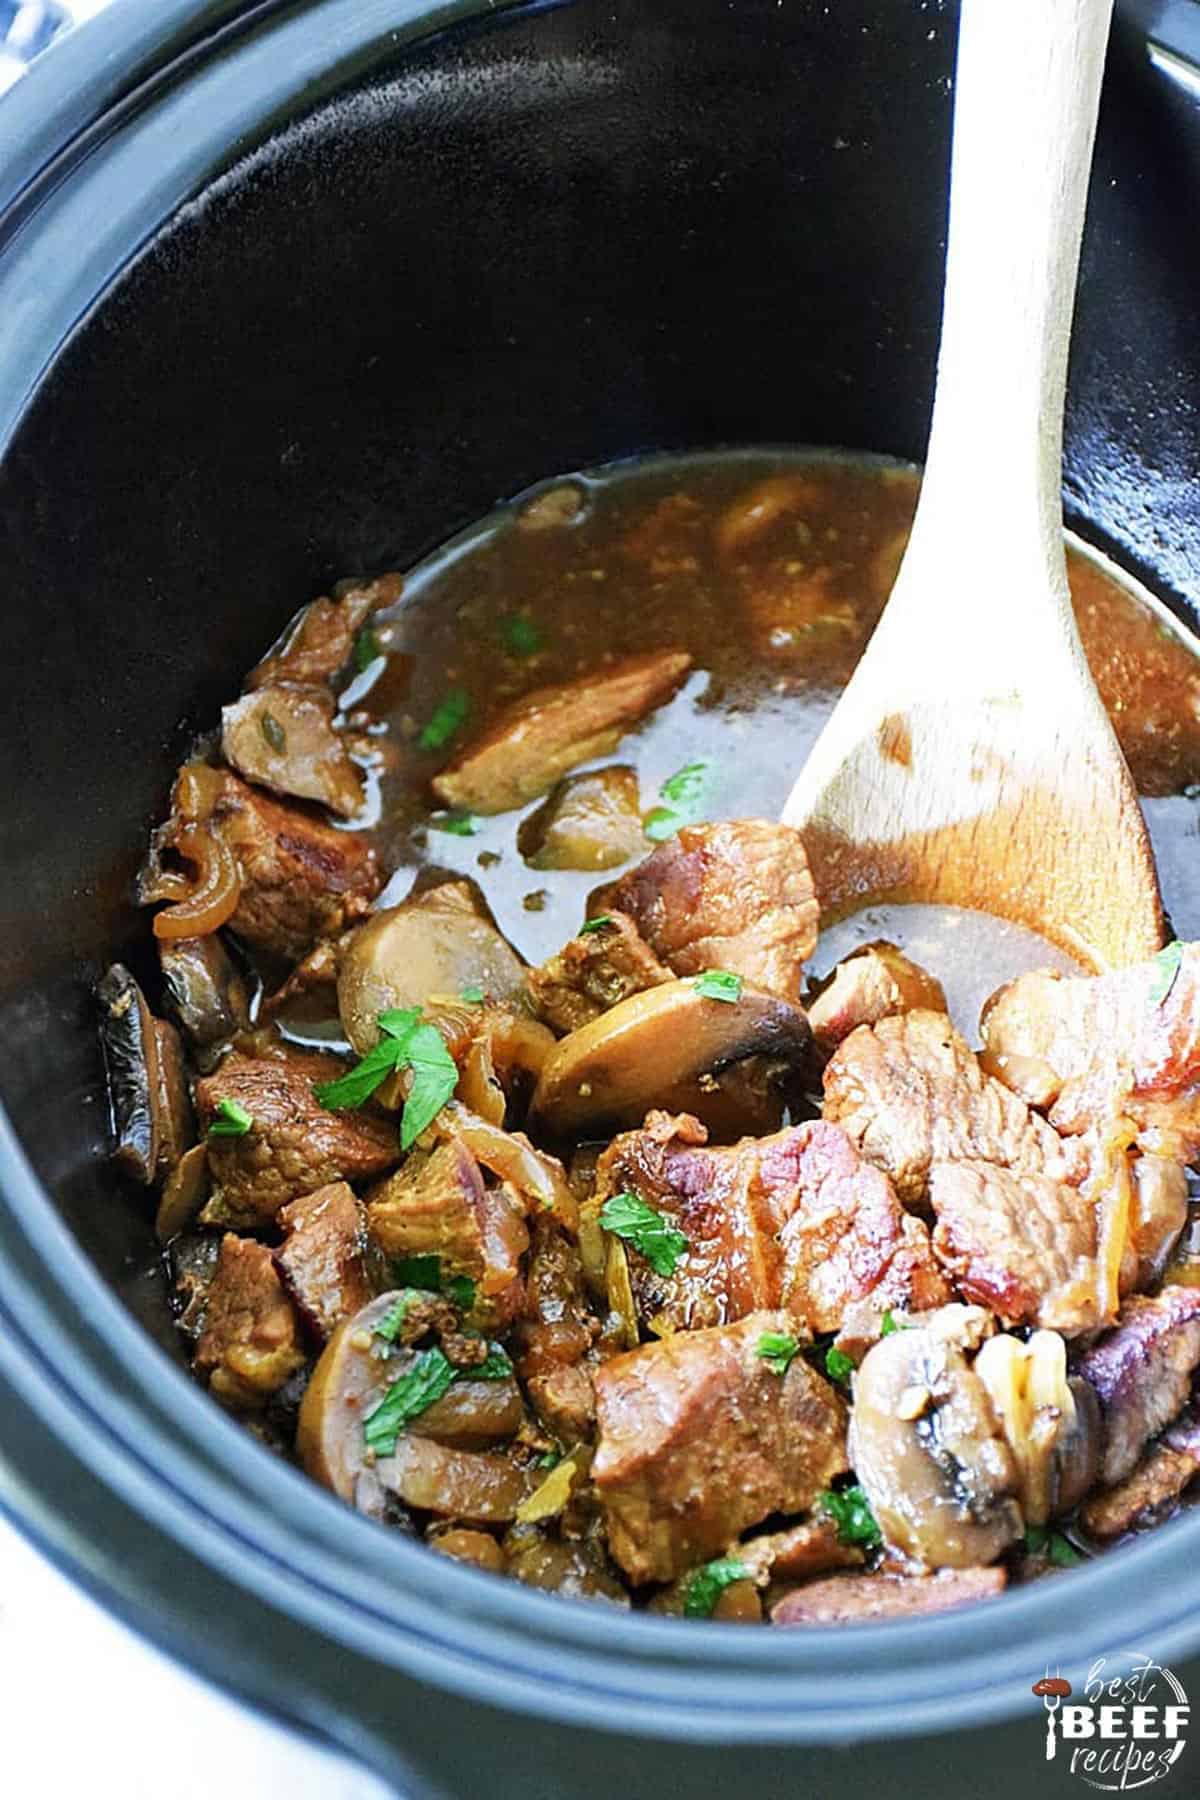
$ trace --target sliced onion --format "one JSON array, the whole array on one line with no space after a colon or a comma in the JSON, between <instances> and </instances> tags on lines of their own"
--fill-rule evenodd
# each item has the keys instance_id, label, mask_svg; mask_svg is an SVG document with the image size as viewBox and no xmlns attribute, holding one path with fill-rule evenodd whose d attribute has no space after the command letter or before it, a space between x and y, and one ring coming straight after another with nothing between
<instances>
[{"instance_id":1,"label":"sliced onion","mask_svg":"<svg viewBox=\"0 0 1200 1800\"><path fill-rule=\"evenodd\" d=\"M241 876L235 856L222 839L203 825L185 825L177 834L174 847L184 859L195 865L196 874L186 892L178 902L155 915L153 926L156 937L167 939L204 936L224 925L237 909L241 888Z\"/></svg>"}]
</instances>

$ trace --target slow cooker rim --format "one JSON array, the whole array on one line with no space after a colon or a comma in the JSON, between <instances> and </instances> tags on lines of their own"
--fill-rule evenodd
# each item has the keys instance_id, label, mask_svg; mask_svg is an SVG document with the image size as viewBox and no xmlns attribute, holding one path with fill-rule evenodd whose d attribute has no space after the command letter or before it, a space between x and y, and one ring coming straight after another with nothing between
<instances>
[{"instance_id":1,"label":"slow cooker rim","mask_svg":"<svg viewBox=\"0 0 1200 1800\"><path fill-rule=\"evenodd\" d=\"M1061 1584L1010 1593L987 1607L908 1624L782 1634L732 1634L710 1624L683 1624L577 1607L458 1567L379 1533L248 1440L147 1338L68 1234L6 1120L0 1138L0 1217L7 1223L0 1255L0 1368L26 1394L49 1380L57 1397L59 1432L90 1443L121 1506L153 1492L158 1520L193 1538L202 1522L236 1572L286 1616L305 1602L318 1629L358 1637L370 1653L430 1676L430 1640L419 1634L450 1618L496 1634L507 1655L507 1676L476 1654L438 1669L438 1681L503 1707L596 1726L718 1742L815 1742L912 1733L1006 1716L1024 1704L1026 1672L1045 1652L1079 1659L1081 1637L1065 1642ZM136 46L141 59L111 105L94 84L86 129L129 133L178 81L209 68L217 41L228 64L245 55L253 32L231 38L211 27L238 10L219 0L188 16L187 1L125 0L87 27L89 65L107 68ZM1123 1553L1116 1565L1077 1572L1070 1580L1085 1613L1104 1597L1150 1600L1134 1635L1152 1634L1160 1655L1195 1646L1178 1582L1200 1528L1200 1518L1182 1521ZM32 74L14 99L27 118L44 105L55 178L44 204L75 183L103 185L104 163L73 162L84 64L67 46ZM360 1595L334 1594L286 1556L335 1536L356 1553L340 1564L379 1587L390 1571L419 1619L384 1617ZM0 428L14 424L77 320L48 307L42 337L30 328L0 379ZM444 6L396 5L416 39L456 21L503 23L504 13L482 0ZM126 1372L147 1367L136 1405L98 1410L107 1361ZM267 32L323 10L328 0L285 9L271 3L250 15ZM170 215L168 207L108 270L92 298L98 304L131 258ZM517 1653L534 1645L553 1661L545 1687ZM285 1516L289 1529L273 1548L253 1526L272 1516ZM216 114L207 127L215 165L229 154ZM607 1678L573 1686L588 1655L598 1656ZM0 193L30 192L10 166L0 169ZM927 1700L913 1700L914 1686L937 1675L947 1686ZM1004 1641L981 1652L976 1641L985 1620ZM86 1320L69 1342L63 1327L82 1300ZM1004 1680L978 1679L980 1660L1005 1668ZM633 1686L620 1692L612 1672L619 1664L633 1670ZM115 1611L128 1611L110 1574L107 1589ZM7 1442L1 1454L19 1466L20 1444ZM367 40L376 32L378 8L362 24ZM734 1675L748 1688L731 1707ZM336 84L336 71L320 65L327 90ZM0 304L8 270L0 254ZM193 1460L181 1460L180 1433ZM161 1415L173 1412L174 1438ZM614 1699L625 1709L614 1726ZM1103 1628L1096 1646L1112 1647Z\"/></svg>"}]
</instances>

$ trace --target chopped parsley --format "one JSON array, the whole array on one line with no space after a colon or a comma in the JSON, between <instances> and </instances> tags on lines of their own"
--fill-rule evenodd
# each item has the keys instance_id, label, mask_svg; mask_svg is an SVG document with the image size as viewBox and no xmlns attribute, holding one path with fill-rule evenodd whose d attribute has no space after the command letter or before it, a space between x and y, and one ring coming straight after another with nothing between
<instances>
[{"instance_id":1,"label":"chopped parsley","mask_svg":"<svg viewBox=\"0 0 1200 1800\"><path fill-rule=\"evenodd\" d=\"M416 1291L410 1288L403 1292L384 1316L373 1328L373 1335L383 1339L389 1343L394 1343L414 1300L419 1297Z\"/></svg>"},{"instance_id":2,"label":"chopped parsley","mask_svg":"<svg viewBox=\"0 0 1200 1800\"><path fill-rule=\"evenodd\" d=\"M363 1420L364 1437L367 1447L384 1456L394 1452L399 1434L409 1422L424 1412L445 1394L459 1374L440 1348L430 1348L420 1353L410 1367L388 1389L379 1403Z\"/></svg>"},{"instance_id":3,"label":"chopped parsley","mask_svg":"<svg viewBox=\"0 0 1200 1800\"><path fill-rule=\"evenodd\" d=\"M1149 1004L1155 1008L1163 1005L1173 989L1181 968L1184 947L1182 943L1175 939L1152 959L1152 966L1155 972L1149 995Z\"/></svg>"},{"instance_id":4,"label":"chopped parsley","mask_svg":"<svg viewBox=\"0 0 1200 1800\"><path fill-rule=\"evenodd\" d=\"M909 1321L902 1316L897 1316L891 1308L885 1310L882 1316L880 1330L881 1337L887 1337L898 1331L909 1329Z\"/></svg>"},{"instance_id":5,"label":"chopped parsley","mask_svg":"<svg viewBox=\"0 0 1200 1800\"><path fill-rule=\"evenodd\" d=\"M401 1148L407 1150L428 1126L455 1092L459 1072L438 1029L422 1020L420 1008L390 1010L377 1016L382 1038L359 1062L342 1076L330 1082L313 1085L318 1103L331 1110L346 1110L361 1107L392 1073L408 1068L413 1073L401 1120Z\"/></svg>"},{"instance_id":6,"label":"chopped parsley","mask_svg":"<svg viewBox=\"0 0 1200 1800\"><path fill-rule=\"evenodd\" d=\"M400 1286L432 1293L443 1293L464 1312L468 1312L474 1307L476 1296L476 1284L471 1278L464 1275L444 1277L442 1271L442 1258L437 1254L422 1254L394 1260L392 1264L393 1277Z\"/></svg>"},{"instance_id":7,"label":"chopped parsley","mask_svg":"<svg viewBox=\"0 0 1200 1800\"><path fill-rule=\"evenodd\" d=\"M593 934L609 926L613 922L610 914L601 914L588 919L582 924L577 935L582 936Z\"/></svg>"},{"instance_id":8,"label":"chopped parsley","mask_svg":"<svg viewBox=\"0 0 1200 1800\"><path fill-rule=\"evenodd\" d=\"M1045 1526L1031 1525L1026 1528L1024 1543L1026 1550L1033 1554L1045 1554L1054 1566L1062 1568L1074 1566L1086 1560L1083 1554L1060 1532L1052 1530Z\"/></svg>"},{"instance_id":9,"label":"chopped parsley","mask_svg":"<svg viewBox=\"0 0 1200 1800\"><path fill-rule=\"evenodd\" d=\"M446 1294L461 1311L468 1312L474 1307L476 1298L476 1284L471 1278L464 1275L448 1277L444 1283L443 1290Z\"/></svg>"},{"instance_id":10,"label":"chopped parsley","mask_svg":"<svg viewBox=\"0 0 1200 1800\"><path fill-rule=\"evenodd\" d=\"M463 689L452 689L441 701L420 733L417 740L418 746L424 750L437 750L443 748L462 726L470 711L470 698Z\"/></svg>"},{"instance_id":11,"label":"chopped parsley","mask_svg":"<svg viewBox=\"0 0 1200 1800\"><path fill-rule=\"evenodd\" d=\"M610 1197L603 1206L598 1217L604 1229L625 1240L646 1259L658 1274L668 1278L690 1246L685 1234L669 1224L663 1216L634 1193L626 1191Z\"/></svg>"},{"instance_id":12,"label":"chopped parsley","mask_svg":"<svg viewBox=\"0 0 1200 1800\"><path fill-rule=\"evenodd\" d=\"M271 749L282 755L286 748L286 733L281 723L272 712L265 710L260 715L260 729L263 737Z\"/></svg>"},{"instance_id":13,"label":"chopped parsley","mask_svg":"<svg viewBox=\"0 0 1200 1800\"><path fill-rule=\"evenodd\" d=\"M237 1101L226 1097L218 1100L213 1117L205 1133L209 1137L240 1137L246 1135L253 1127L253 1118L249 1111Z\"/></svg>"},{"instance_id":14,"label":"chopped parsley","mask_svg":"<svg viewBox=\"0 0 1200 1800\"><path fill-rule=\"evenodd\" d=\"M704 971L694 982L695 992L705 998L733 1004L740 1000L743 983L740 975L724 970L710 969Z\"/></svg>"},{"instance_id":15,"label":"chopped parsley","mask_svg":"<svg viewBox=\"0 0 1200 1800\"><path fill-rule=\"evenodd\" d=\"M827 1351L825 1357L825 1370L830 1379L840 1384L847 1384L854 1373L856 1366L852 1358L835 1346L831 1346Z\"/></svg>"},{"instance_id":16,"label":"chopped parsley","mask_svg":"<svg viewBox=\"0 0 1200 1800\"><path fill-rule=\"evenodd\" d=\"M750 1571L745 1564L734 1558L721 1558L702 1566L691 1573L685 1584L683 1594L683 1614L689 1618L710 1618L724 1589L737 1582L750 1579Z\"/></svg>"},{"instance_id":17,"label":"chopped parsley","mask_svg":"<svg viewBox=\"0 0 1200 1800\"><path fill-rule=\"evenodd\" d=\"M470 837L478 834L481 828L481 822L478 816L468 811L459 809L451 809L432 813L429 822L432 829L447 834L463 837Z\"/></svg>"},{"instance_id":18,"label":"chopped parsley","mask_svg":"<svg viewBox=\"0 0 1200 1800\"><path fill-rule=\"evenodd\" d=\"M772 1372L781 1377L785 1375L792 1361L799 1351L801 1342L791 1333L765 1332L759 1336L756 1347L756 1355L767 1363Z\"/></svg>"},{"instance_id":19,"label":"chopped parsley","mask_svg":"<svg viewBox=\"0 0 1200 1800\"><path fill-rule=\"evenodd\" d=\"M353 658L356 668L360 673L364 672L378 659L384 654L373 626L366 625L356 635L353 648Z\"/></svg>"},{"instance_id":20,"label":"chopped parsley","mask_svg":"<svg viewBox=\"0 0 1200 1800\"><path fill-rule=\"evenodd\" d=\"M839 1490L827 1490L818 1496L816 1503L817 1510L832 1520L836 1527L839 1540L844 1544L871 1548L878 1547L882 1542L882 1535L865 1492L857 1483Z\"/></svg>"},{"instance_id":21,"label":"chopped parsley","mask_svg":"<svg viewBox=\"0 0 1200 1800\"><path fill-rule=\"evenodd\" d=\"M483 1362L461 1372L469 1379L495 1380L505 1380L513 1374L513 1364L504 1350L494 1344L489 1346L488 1354Z\"/></svg>"},{"instance_id":22,"label":"chopped parsley","mask_svg":"<svg viewBox=\"0 0 1200 1800\"><path fill-rule=\"evenodd\" d=\"M513 656L526 657L536 654L543 646L542 633L536 624L524 614L512 614L502 622L501 635L507 651Z\"/></svg>"},{"instance_id":23,"label":"chopped parsley","mask_svg":"<svg viewBox=\"0 0 1200 1800\"><path fill-rule=\"evenodd\" d=\"M699 760L685 766L662 783L659 796L659 804L644 817L643 826L645 836L655 842L660 842L674 835L681 827L698 822L704 817L711 789L711 764L705 760Z\"/></svg>"},{"instance_id":24,"label":"chopped parsley","mask_svg":"<svg viewBox=\"0 0 1200 1800\"><path fill-rule=\"evenodd\" d=\"M467 1004L475 1006L484 1004L485 998L483 989L478 986L467 986L460 991L460 998Z\"/></svg>"}]
</instances>

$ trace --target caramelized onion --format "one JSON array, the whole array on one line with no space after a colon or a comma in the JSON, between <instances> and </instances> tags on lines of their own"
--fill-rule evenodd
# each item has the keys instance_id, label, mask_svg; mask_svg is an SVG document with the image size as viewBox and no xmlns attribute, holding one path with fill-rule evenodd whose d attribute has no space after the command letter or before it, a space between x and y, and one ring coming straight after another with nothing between
<instances>
[{"instance_id":1,"label":"caramelized onion","mask_svg":"<svg viewBox=\"0 0 1200 1800\"><path fill-rule=\"evenodd\" d=\"M177 902L155 916L153 926L156 937L169 939L205 936L225 924L236 910L240 898L241 876L235 857L223 840L203 825L184 825L177 834L174 847L185 860L195 865L196 873L193 881Z\"/></svg>"}]
</instances>

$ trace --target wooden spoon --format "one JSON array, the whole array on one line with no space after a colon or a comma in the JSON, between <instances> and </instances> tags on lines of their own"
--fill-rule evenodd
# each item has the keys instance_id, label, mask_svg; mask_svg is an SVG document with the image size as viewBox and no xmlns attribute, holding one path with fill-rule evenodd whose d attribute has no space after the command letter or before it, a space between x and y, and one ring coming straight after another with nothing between
<instances>
[{"instance_id":1,"label":"wooden spoon","mask_svg":"<svg viewBox=\"0 0 1200 1800\"><path fill-rule=\"evenodd\" d=\"M1068 593L1060 497L1062 422L1071 313L1112 0L963 0L957 68L947 269L937 387L926 472L912 534L889 604L849 685L796 782L783 816L804 834L823 911L836 917L882 897L976 907L1030 925L1099 970L1152 955L1163 942L1163 919L1152 852L1132 781L1086 663Z\"/></svg>"}]
</instances>

